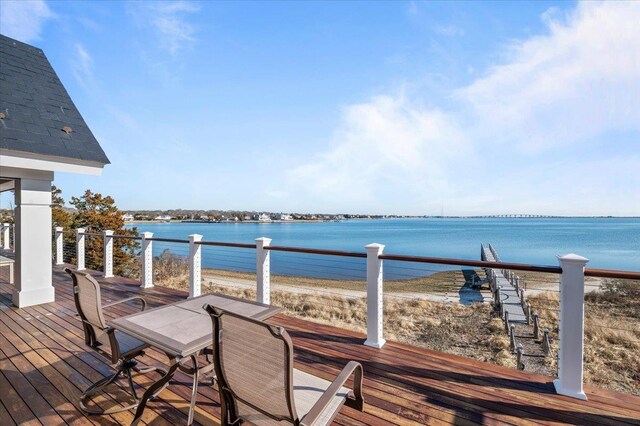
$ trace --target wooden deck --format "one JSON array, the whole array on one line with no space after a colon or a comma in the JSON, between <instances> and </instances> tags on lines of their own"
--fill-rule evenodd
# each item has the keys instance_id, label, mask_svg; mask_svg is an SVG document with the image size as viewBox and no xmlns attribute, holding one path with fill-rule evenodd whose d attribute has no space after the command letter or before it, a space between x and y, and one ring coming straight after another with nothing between
<instances>
[{"instance_id":1,"label":"wooden deck","mask_svg":"<svg viewBox=\"0 0 640 426\"><path fill-rule=\"evenodd\" d=\"M362 362L365 372L365 413L344 407L335 423L349 425L378 424L586 424L591 425L640 424L640 397L588 388L588 402L556 395L549 378L517 371L473 360L391 342L380 350L362 346L364 336L354 332L279 315L271 321L285 327L291 334L296 350L296 367L328 379L332 379L347 361L352 359ZM106 416L84 416L78 409L78 400L83 389L112 370L102 357L85 347L79 320L75 315L70 280L59 267L53 267L57 302L19 310L11 305L11 287L3 274L0 279L0 425L25 424L129 424L133 413L127 412ZM173 383L149 404L143 420L145 424L185 424L190 394L190 377L178 372ZM142 293L152 307L185 298L185 293L163 288L141 290L131 279L102 279L104 302ZM200 385L196 419L201 424L216 424L219 413L218 395L214 387ZM140 359L143 364L164 364L167 357L154 350L150 350ZM123 394L117 392L95 400L101 406L113 406ZM133 305L113 308L108 315L124 315L138 309ZM144 387L157 377L138 376L136 382Z\"/></svg>"}]
</instances>

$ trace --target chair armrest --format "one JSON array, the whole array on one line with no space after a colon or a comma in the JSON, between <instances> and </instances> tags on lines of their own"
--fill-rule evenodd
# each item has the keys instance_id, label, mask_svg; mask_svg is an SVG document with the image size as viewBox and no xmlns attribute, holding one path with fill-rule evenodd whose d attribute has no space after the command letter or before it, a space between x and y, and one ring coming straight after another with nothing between
<instances>
[{"instance_id":1,"label":"chair armrest","mask_svg":"<svg viewBox=\"0 0 640 426\"><path fill-rule=\"evenodd\" d=\"M142 304L142 308L141 311L144 311L146 308L146 300L143 298L139 296L136 296L124 299L114 302L107 304L101 306L105 308L111 307L116 305L134 300L140 300Z\"/></svg>"},{"instance_id":2,"label":"chair armrest","mask_svg":"<svg viewBox=\"0 0 640 426\"><path fill-rule=\"evenodd\" d=\"M110 346L112 363L117 364L121 357L120 346L115 334L116 329L110 326L104 329L104 331L108 335Z\"/></svg>"},{"instance_id":3,"label":"chair armrest","mask_svg":"<svg viewBox=\"0 0 640 426\"><path fill-rule=\"evenodd\" d=\"M350 361L336 378L330 385L302 420L302 425L309 425L313 424L329 403L341 389L351 375L355 372L354 381L354 387L353 391L348 393L346 405L364 412L364 401L362 393L362 389L363 369L361 364L355 361Z\"/></svg>"}]
</instances>

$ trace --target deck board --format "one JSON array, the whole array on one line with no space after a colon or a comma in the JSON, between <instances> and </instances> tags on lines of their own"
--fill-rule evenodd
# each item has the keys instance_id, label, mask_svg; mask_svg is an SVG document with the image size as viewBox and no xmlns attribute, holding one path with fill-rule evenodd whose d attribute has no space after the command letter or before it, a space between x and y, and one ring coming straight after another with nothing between
<instances>
[{"instance_id":1,"label":"deck board","mask_svg":"<svg viewBox=\"0 0 640 426\"><path fill-rule=\"evenodd\" d=\"M294 318L280 314L269 320L288 329L295 344L295 367L331 380L350 359L362 362L365 372L364 384L366 407L364 414L345 406L334 423L344 425L412 424L416 425L533 424L569 424L640 425L640 397L587 387L588 401L580 401L555 394L550 378L390 341L381 350L362 345L365 336L356 332ZM78 410L78 398L86 385L113 371L106 359L85 347L80 321L75 314L70 278L56 265L54 271L56 302L22 309L14 308L11 303L12 286L8 284L6 275L0 275L0 424L129 424L134 414L127 412L106 416L86 416ZM185 424L192 378L179 372L171 385L149 404L142 424ZM141 289L134 281L117 277L101 280L104 303L135 295L143 295L151 308L183 299L187 294L178 290L162 288ZM200 386L195 420L201 424L216 424L220 414L216 387ZM140 360L143 365L166 365L166 356L151 348ZM140 309L134 304L124 304L108 309L107 316L127 315ZM120 404L121 392L96 399L102 406ZM143 387L159 377L155 374L136 377L136 383Z\"/></svg>"}]
</instances>

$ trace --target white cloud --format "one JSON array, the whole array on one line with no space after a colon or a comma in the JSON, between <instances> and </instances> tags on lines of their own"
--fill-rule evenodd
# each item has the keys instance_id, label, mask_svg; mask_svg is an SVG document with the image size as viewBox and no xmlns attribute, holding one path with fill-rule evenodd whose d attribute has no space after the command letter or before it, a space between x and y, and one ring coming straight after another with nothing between
<instances>
[{"instance_id":1,"label":"white cloud","mask_svg":"<svg viewBox=\"0 0 640 426\"><path fill-rule=\"evenodd\" d=\"M94 20L85 16L78 16L74 18L77 22L81 24L84 28L95 32L100 31L104 28L101 24Z\"/></svg>"},{"instance_id":2,"label":"white cloud","mask_svg":"<svg viewBox=\"0 0 640 426\"><path fill-rule=\"evenodd\" d=\"M166 85L171 85L181 80L184 73L186 64L179 53L190 50L196 42L197 28L190 20L192 14L200 11L200 4L186 1L158 1L154 2L127 2L127 11L140 31L132 41L139 51L140 58L152 75Z\"/></svg>"},{"instance_id":3,"label":"white cloud","mask_svg":"<svg viewBox=\"0 0 640 426\"><path fill-rule=\"evenodd\" d=\"M27 43L39 40L41 32L46 22L55 16L46 3L42 0L3 0L0 5L1 9L0 16L0 32L5 35Z\"/></svg>"},{"instance_id":4,"label":"white cloud","mask_svg":"<svg viewBox=\"0 0 640 426\"><path fill-rule=\"evenodd\" d=\"M466 154L469 148L457 123L448 115L434 109L428 109L402 96L378 96L367 103L350 106L344 110L344 125L335 135L333 149L321 154L313 161L291 170L289 174L290 190L297 194L307 194L308 199L298 198L299 202L304 203L319 198L330 210L342 208L353 211L376 203L376 199L398 200L407 198L415 203L428 203L433 201L421 198L423 193L436 191L446 184L447 169L458 156ZM397 192L397 188L402 188L402 192Z\"/></svg>"},{"instance_id":5,"label":"white cloud","mask_svg":"<svg viewBox=\"0 0 640 426\"><path fill-rule=\"evenodd\" d=\"M458 91L457 95L470 109L487 134L499 127L501 136L493 140L517 145L527 151L551 149L559 145L570 144L595 136L609 129L629 129L640 130L640 39L638 29L640 18L640 2L591 3L580 3L576 10L563 20L558 18L558 12L543 14L543 21L547 23L550 33L513 44L509 61L491 69L485 77Z\"/></svg>"},{"instance_id":6,"label":"white cloud","mask_svg":"<svg viewBox=\"0 0 640 426\"><path fill-rule=\"evenodd\" d=\"M640 214L640 41L637 28L640 17L640 2L580 3L575 10L563 17L555 10L546 12L541 18L548 28L548 34L514 43L508 50L505 62L490 68L484 76L451 94L458 104L448 110L424 107L417 99L426 98L419 93L378 96L365 103L345 107L342 125L329 147L305 163L291 170L280 190L290 193L300 206L321 203L331 209L338 206L354 211L414 213L438 213L444 201L450 214L501 213L581 214Z\"/></svg>"},{"instance_id":7,"label":"white cloud","mask_svg":"<svg viewBox=\"0 0 640 426\"><path fill-rule=\"evenodd\" d=\"M158 41L159 45L158 47L174 56L182 50L191 47L195 41L195 29L192 23L188 19L189 15L194 13L200 10L200 6L196 3L185 1L173 1L169 2L161 2L134 4L130 10L142 26L148 26L153 30L154 36Z\"/></svg>"},{"instance_id":8,"label":"white cloud","mask_svg":"<svg viewBox=\"0 0 640 426\"><path fill-rule=\"evenodd\" d=\"M439 34L441 35L450 36L463 36L466 32L461 28L457 26L451 24L449 25L437 25L434 27L434 31Z\"/></svg>"},{"instance_id":9,"label":"white cloud","mask_svg":"<svg viewBox=\"0 0 640 426\"><path fill-rule=\"evenodd\" d=\"M72 67L76 80L81 84L86 86L93 78L93 59L83 46L82 44L78 43L75 46L75 55L73 55L72 63Z\"/></svg>"}]
</instances>

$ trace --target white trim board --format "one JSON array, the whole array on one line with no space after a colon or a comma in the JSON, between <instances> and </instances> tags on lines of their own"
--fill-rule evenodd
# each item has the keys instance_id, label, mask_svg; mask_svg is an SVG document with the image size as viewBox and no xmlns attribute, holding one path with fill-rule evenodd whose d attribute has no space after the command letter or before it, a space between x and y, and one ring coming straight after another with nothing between
<instances>
[{"instance_id":1,"label":"white trim board","mask_svg":"<svg viewBox=\"0 0 640 426\"><path fill-rule=\"evenodd\" d=\"M8 168L38 170L56 172L64 172L94 175L98 176L102 174L104 164L90 161L86 161L61 157L49 156L3 149L0 149L0 166L2 169L1 175L5 177L20 177L18 176L10 176Z\"/></svg>"}]
</instances>

